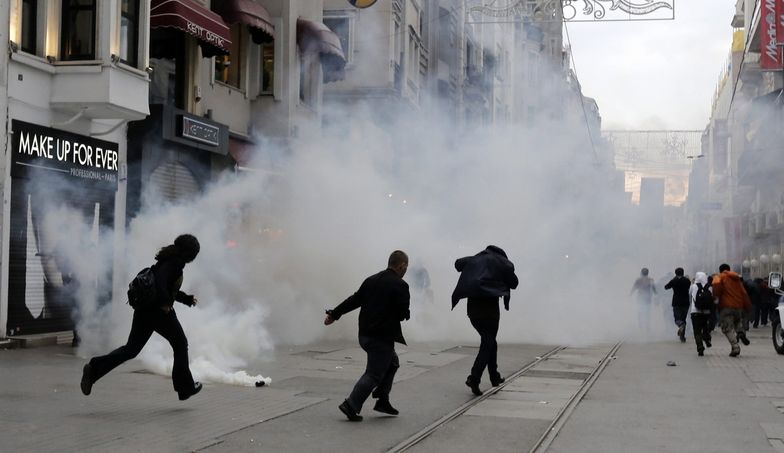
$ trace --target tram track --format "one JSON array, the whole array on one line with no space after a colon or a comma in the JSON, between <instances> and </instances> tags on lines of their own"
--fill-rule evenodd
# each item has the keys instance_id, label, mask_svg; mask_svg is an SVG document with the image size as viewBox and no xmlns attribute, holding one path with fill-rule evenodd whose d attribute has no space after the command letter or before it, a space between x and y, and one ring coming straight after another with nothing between
<instances>
[{"instance_id":1,"label":"tram track","mask_svg":"<svg viewBox=\"0 0 784 453\"><path fill-rule=\"evenodd\" d=\"M554 348L530 362L516 372L506 378L506 381L498 387L492 387L482 395L472 399L450 412L441 417L426 427L387 450L387 453L394 453L403 452L415 446L427 438L433 433L453 420L457 418L478 404L501 390L508 384L551 356L564 349L564 346L559 346Z\"/></svg>"},{"instance_id":2,"label":"tram track","mask_svg":"<svg viewBox=\"0 0 784 453\"><path fill-rule=\"evenodd\" d=\"M387 450L388 453L404 452L416 446L425 440L438 430L503 389L508 384L535 368L535 367L566 348L565 346L558 346L533 360L508 377L502 385L490 389L480 396L472 399L446 414L416 433ZM530 450L529 453L541 453L545 451L556 437L576 407L590 389L612 359L623 342L619 342L613 345L560 411L552 422Z\"/></svg>"}]
</instances>

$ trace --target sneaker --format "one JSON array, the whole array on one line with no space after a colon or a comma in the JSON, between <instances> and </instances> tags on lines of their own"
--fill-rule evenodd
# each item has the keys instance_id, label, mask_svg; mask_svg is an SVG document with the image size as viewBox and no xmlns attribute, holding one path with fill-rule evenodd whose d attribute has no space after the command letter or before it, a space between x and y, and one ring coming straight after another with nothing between
<instances>
[{"instance_id":1,"label":"sneaker","mask_svg":"<svg viewBox=\"0 0 784 453\"><path fill-rule=\"evenodd\" d=\"M732 349L729 355L731 357L735 357L739 355L740 353L740 348L738 345L734 345L733 344Z\"/></svg>"},{"instance_id":2,"label":"sneaker","mask_svg":"<svg viewBox=\"0 0 784 453\"><path fill-rule=\"evenodd\" d=\"M468 377L465 382L465 383L471 390L474 395L479 396L483 395L483 393L480 389L478 380L474 380L472 376L468 376Z\"/></svg>"},{"instance_id":3,"label":"sneaker","mask_svg":"<svg viewBox=\"0 0 784 453\"><path fill-rule=\"evenodd\" d=\"M678 328L678 338L682 339L681 340L681 343L686 343L686 324L681 324Z\"/></svg>"},{"instance_id":4,"label":"sneaker","mask_svg":"<svg viewBox=\"0 0 784 453\"><path fill-rule=\"evenodd\" d=\"M193 389L189 392L178 392L178 396L180 401L183 401L200 392L202 388L202 384L199 382L195 382L193 386Z\"/></svg>"},{"instance_id":5,"label":"sneaker","mask_svg":"<svg viewBox=\"0 0 784 453\"><path fill-rule=\"evenodd\" d=\"M83 366L83 373L80 384L81 390L84 395L90 395L92 386L93 385L91 365L88 363Z\"/></svg>"},{"instance_id":6,"label":"sneaker","mask_svg":"<svg viewBox=\"0 0 784 453\"><path fill-rule=\"evenodd\" d=\"M751 343L750 342L744 333L740 333L737 335L739 340L745 345L747 346Z\"/></svg>"},{"instance_id":7,"label":"sneaker","mask_svg":"<svg viewBox=\"0 0 784 453\"><path fill-rule=\"evenodd\" d=\"M491 384L493 387L497 387L504 383L505 382L505 378L499 376L499 377L495 379L491 379Z\"/></svg>"},{"instance_id":8,"label":"sneaker","mask_svg":"<svg viewBox=\"0 0 784 453\"><path fill-rule=\"evenodd\" d=\"M347 400L343 400L345 401L338 407L341 412L346 415L349 421L356 422L362 421L363 417L356 412L351 406Z\"/></svg>"},{"instance_id":9,"label":"sneaker","mask_svg":"<svg viewBox=\"0 0 784 453\"><path fill-rule=\"evenodd\" d=\"M373 409L378 412L396 416L400 412L391 405L388 399L378 399Z\"/></svg>"}]
</instances>

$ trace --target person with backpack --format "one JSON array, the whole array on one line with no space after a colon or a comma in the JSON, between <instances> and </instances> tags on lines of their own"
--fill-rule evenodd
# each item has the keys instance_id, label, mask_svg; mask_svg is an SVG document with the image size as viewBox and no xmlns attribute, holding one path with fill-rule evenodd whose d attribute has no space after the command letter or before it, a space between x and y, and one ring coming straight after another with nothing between
<instances>
[{"instance_id":1,"label":"person with backpack","mask_svg":"<svg viewBox=\"0 0 784 453\"><path fill-rule=\"evenodd\" d=\"M172 377L174 389L178 394L179 400L185 400L198 393L202 388L202 384L194 381L189 367L187 339L173 307L175 300L192 308L199 301L192 295L188 295L180 290L183 280L183 270L186 264L192 262L199 253L200 245L196 237L189 234L184 234L177 237L173 244L161 248L155 256L156 263L140 272L129 286L129 303L134 309L133 319L127 343L106 355L92 358L84 367L81 382L81 389L84 395L89 395L95 382L121 364L137 356L155 331L172 345L174 359Z\"/></svg>"},{"instance_id":2,"label":"person with backpack","mask_svg":"<svg viewBox=\"0 0 784 453\"><path fill-rule=\"evenodd\" d=\"M677 334L683 344L686 342L685 334L687 315L689 311L690 303L689 295L691 284L688 278L684 277L684 269L679 267L675 271L675 277L671 279L668 283L663 286L665 290L673 289L672 303L672 307L675 325L678 327Z\"/></svg>"},{"instance_id":3,"label":"person with backpack","mask_svg":"<svg viewBox=\"0 0 784 453\"><path fill-rule=\"evenodd\" d=\"M703 356L705 347L710 348L711 346L710 320L715 302L711 287L711 282L712 278L707 276L706 272L697 272L694 283L690 286L689 293L691 317L694 337L697 346L698 356Z\"/></svg>"}]
</instances>

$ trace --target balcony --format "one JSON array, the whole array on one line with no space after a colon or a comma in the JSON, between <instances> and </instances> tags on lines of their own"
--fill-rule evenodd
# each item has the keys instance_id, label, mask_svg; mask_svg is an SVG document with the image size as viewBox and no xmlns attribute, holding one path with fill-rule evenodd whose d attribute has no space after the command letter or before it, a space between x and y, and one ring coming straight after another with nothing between
<instances>
[{"instance_id":1,"label":"balcony","mask_svg":"<svg viewBox=\"0 0 784 453\"><path fill-rule=\"evenodd\" d=\"M148 97L149 80L147 74L135 69L97 63L73 65L62 63L54 64L54 74L52 81L50 105L54 109L74 113L83 112L84 116L95 119L114 119L137 120L143 119L149 114Z\"/></svg>"}]
</instances>

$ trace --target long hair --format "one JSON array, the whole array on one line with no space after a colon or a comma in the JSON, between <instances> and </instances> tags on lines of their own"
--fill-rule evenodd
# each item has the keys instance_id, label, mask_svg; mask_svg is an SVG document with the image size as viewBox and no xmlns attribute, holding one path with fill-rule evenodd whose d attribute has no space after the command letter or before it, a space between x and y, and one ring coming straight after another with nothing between
<instances>
[{"instance_id":1,"label":"long hair","mask_svg":"<svg viewBox=\"0 0 784 453\"><path fill-rule=\"evenodd\" d=\"M187 263L193 261L200 251L200 244L195 236L188 234L184 234L177 237L173 244L161 248L154 257L158 261L174 258L178 258L181 259Z\"/></svg>"}]
</instances>

